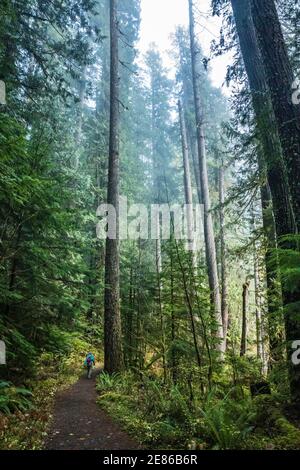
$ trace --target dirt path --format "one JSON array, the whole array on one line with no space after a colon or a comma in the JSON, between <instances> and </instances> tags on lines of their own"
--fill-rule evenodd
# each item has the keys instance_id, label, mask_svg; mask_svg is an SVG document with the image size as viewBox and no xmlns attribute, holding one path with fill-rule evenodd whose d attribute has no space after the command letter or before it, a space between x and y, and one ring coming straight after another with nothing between
<instances>
[{"instance_id":1,"label":"dirt path","mask_svg":"<svg viewBox=\"0 0 300 470\"><path fill-rule=\"evenodd\" d=\"M84 376L75 384L65 391L58 395L54 409L53 421L44 448L49 450L130 450L139 448L138 444L128 437L119 427L96 403L97 394L95 388L95 378L99 370L93 371L93 378L89 380Z\"/></svg>"}]
</instances>

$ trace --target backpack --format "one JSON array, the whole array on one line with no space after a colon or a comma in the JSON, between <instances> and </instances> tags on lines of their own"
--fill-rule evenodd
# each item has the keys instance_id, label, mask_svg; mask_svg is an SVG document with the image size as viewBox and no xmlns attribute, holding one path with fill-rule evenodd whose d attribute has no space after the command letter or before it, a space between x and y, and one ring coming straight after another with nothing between
<instances>
[{"instance_id":1,"label":"backpack","mask_svg":"<svg viewBox=\"0 0 300 470\"><path fill-rule=\"evenodd\" d=\"M93 361L92 360L91 356L88 356L87 359L87 365L90 366L91 366Z\"/></svg>"},{"instance_id":2,"label":"backpack","mask_svg":"<svg viewBox=\"0 0 300 470\"><path fill-rule=\"evenodd\" d=\"M86 357L85 362L85 363L87 367L91 367L93 364L94 360L94 356L91 354L90 354Z\"/></svg>"}]
</instances>

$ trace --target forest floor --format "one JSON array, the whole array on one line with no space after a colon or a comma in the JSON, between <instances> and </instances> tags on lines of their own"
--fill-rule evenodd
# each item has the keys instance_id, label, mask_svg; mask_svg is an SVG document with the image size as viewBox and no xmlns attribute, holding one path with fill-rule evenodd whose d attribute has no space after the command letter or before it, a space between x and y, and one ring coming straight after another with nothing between
<instances>
[{"instance_id":1,"label":"forest floor","mask_svg":"<svg viewBox=\"0 0 300 470\"><path fill-rule=\"evenodd\" d=\"M127 450L139 449L139 445L135 442L125 433L120 428L97 404L96 377L99 373L101 369L94 369L92 379L88 380L84 374L77 382L67 389L59 393L56 399L53 414L53 419L45 442L44 449L49 450Z\"/></svg>"}]
</instances>

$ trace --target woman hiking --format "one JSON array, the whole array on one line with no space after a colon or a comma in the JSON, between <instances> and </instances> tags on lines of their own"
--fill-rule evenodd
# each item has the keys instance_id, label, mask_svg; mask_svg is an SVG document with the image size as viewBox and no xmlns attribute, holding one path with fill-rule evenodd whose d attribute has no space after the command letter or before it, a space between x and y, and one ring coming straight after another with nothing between
<instances>
[{"instance_id":1,"label":"woman hiking","mask_svg":"<svg viewBox=\"0 0 300 470\"><path fill-rule=\"evenodd\" d=\"M87 369L87 378L90 379L91 379L92 375L92 371L93 367L95 364L95 359L94 355L90 352L89 352L86 357L84 363L84 364Z\"/></svg>"}]
</instances>

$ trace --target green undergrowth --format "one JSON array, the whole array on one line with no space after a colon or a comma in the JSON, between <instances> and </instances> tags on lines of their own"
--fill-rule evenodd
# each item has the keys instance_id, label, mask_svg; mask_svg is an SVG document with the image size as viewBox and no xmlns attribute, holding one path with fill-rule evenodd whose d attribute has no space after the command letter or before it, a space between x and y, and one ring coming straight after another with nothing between
<instances>
[{"instance_id":1,"label":"green undergrowth","mask_svg":"<svg viewBox=\"0 0 300 470\"><path fill-rule=\"evenodd\" d=\"M12 382L0 381L0 450L37 450L42 448L52 416L52 410L56 393L73 384L82 373L83 357L87 350L92 349L91 345L74 334L67 334L67 346L63 352L44 352L39 356L34 377L30 379L25 379L21 387L14 386Z\"/></svg>"},{"instance_id":2,"label":"green undergrowth","mask_svg":"<svg viewBox=\"0 0 300 470\"><path fill-rule=\"evenodd\" d=\"M144 375L137 376L132 373L117 374L109 375L102 373L98 379L97 388L99 392L98 404L103 408L115 419L119 422L124 429L144 447L152 449L190 449L194 450L215 449L300 449L300 431L284 417L279 400L274 396L262 395L252 399L247 387L236 386L226 390L219 385L215 385L212 390L202 394L194 387L191 394L187 387L163 384L162 378Z\"/></svg>"}]
</instances>

